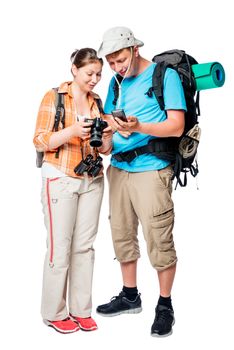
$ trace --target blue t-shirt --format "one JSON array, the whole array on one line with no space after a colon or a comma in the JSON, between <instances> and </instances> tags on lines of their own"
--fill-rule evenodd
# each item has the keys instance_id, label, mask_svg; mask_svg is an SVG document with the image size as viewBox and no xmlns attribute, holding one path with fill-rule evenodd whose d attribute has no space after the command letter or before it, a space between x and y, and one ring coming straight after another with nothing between
<instances>
[{"instance_id":1,"label":"blue t-shirt","mask_svg":"<svg viewBox=\"0 0 234 350\"><path fill-rule=\"evenodd\" d=\"M146 93L151 86L152 88L152 75L156 64L153 63L142 72L142 73L135 77L125 78L121 85L122 94L120 104L118 107L124 109L126 115L136 116L140 122L151 123L157 123L166 119L166 113L161 110L155 96L149 97ZM165 109L182 110L186 110L186 104L182 85L179 76L175 70L168 68L166 71L164 79L164 95ZM112 157L111 160L111 165L129 172L141 172L161 169L168 166L169 162L158 158L152 154L145 154L138 156L130 163L118 161ZM113 136L113 147L112 154L128 151L147 144L150 140L155 138L155 136L134 132L127 138L123 137L117 131ZM107 97L104 109L106 114L111 114L111 111L116 108L113 104L114 96L113 87L116 79L113 77L110 83Z\"/></svg>"}]
</instances>

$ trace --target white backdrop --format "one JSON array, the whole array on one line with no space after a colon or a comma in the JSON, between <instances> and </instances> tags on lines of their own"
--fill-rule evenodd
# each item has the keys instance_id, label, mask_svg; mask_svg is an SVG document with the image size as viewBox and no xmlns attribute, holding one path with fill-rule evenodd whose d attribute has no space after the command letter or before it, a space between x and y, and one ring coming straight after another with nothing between
<instances>
[{"instance_id":1,"label":"white backdrop","mask_svg":"<svg viewBox=\"0 0 234 350\"><path fill-rule=\"evenodd\" d=\"M233 349L232 329L234 308L233 297L233 194L233 111L232 104L234 93L233 72L233 13L230 0L217 1L213 0L190 2L186 0L150 1L143 2L120 0L113 2L109 1L41 0L9 0L0 4L1 62L0 68L1 114L1 245L1 335L0 342L4 342L4 349L22 348L27 349L60 349L81 347L106 349L135 348L159 349L186 348L191 350L200 348ZM95 307L120 292L122 284L118 263L114 260L108 221L108 204L107 185L102 208L98 238L95 243L96 259L93 294L94 315L100 330L90 333L80 332L64 336L43 325L40 316L40 304L42 269L45 250L45 233L40 201L40 170L35 168L35 153L32 142L38 108L42 97L46 91L71 78L69 58L74 49L88 46L98 48L104 31L115 24L129 26L140 40L146 42L140 53L145 57L151 59L155 53L174 48L184 49L200 62L220 61L226 70L226 84L221 88L201 92L201 110L200 125L202 129L202 137L199 149L200 174L198 179L199 191L193 178L189 178L189 186L185 189L178 188L173 194L176 207L175 241L179 258L178 269L172 296L176 319L173 336L163 339L151 338L150 329L158 296L158 286L155 272L149 264L141 231L139 235L141 243L142 257L139 262L138 285L143 301L143 312L138 315L124 315L114 318L103 318L95 314ZM105 63L102 80L96 90L105 100L106 90L111 74ZM110 161L106 158L105 167Z\"/></svg>"}]
</instances>

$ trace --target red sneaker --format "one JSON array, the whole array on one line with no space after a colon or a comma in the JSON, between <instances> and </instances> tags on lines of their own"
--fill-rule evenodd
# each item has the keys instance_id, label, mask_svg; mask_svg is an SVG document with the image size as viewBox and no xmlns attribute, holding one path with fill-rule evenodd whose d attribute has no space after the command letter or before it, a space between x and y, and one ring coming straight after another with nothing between
<instances>
[{"instance_id":1,"label":"red sneaker","mask_svg":"<svg viewBox=\"0 0 234 350\"><path fill-rule=\"evenodd\" d=\"M93 319L92 317L84 318L74 316L70 315L73 321L74 320L78 324L81 330L88 331L92 331L97 329L98 328L96 323Z\"/></svg>"},{"instance_id":2,"label":"red sneaker","mask_svg":"<svg viewBox=\"0 0 234 350\"><path fill-rule=\"evenodd\" d=\"M79 326L77 323L70 319L72 318L69 317L63 320L55 321L44 320L44 323L49 326L53 328L57 331L64 334L71 333L78 331L80 327Z\"/></svg>"}]
</instances>

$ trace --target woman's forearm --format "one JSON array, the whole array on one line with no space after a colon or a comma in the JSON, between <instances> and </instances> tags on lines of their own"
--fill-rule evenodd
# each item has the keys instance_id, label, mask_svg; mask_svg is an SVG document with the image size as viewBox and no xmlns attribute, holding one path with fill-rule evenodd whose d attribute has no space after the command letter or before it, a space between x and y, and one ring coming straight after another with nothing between
<instances>
[{"instance_id":1,"label":"woman's forearm","mask_svg":"<svg viewBox=\"0 0 234 350\"><path fill-rule=\"evenodd\" d=\"M73 137L74 137L73 129L71 125L70 127L68 127L59 131L55 132L50 136L49 143L49 150L57 149L57 148L66 143Z\"/></svg>"}]
</instances>

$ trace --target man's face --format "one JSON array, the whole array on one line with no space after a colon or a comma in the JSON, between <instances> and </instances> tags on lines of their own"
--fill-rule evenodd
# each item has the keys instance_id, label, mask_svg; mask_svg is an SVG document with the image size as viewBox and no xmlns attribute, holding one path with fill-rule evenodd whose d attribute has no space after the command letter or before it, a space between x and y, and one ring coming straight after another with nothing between
<instances>
[{"instance_id":1,"label":"man's face","mask_svg":"<svg viewBox=\"0 0 234 350\"><path fill-rule=\"evenodd\" d=\"M115 71L117 73L124 77L130 77L134 75L135 67L135 49L126 48L116 53L112 54L106 56L107 61L109 64L111 69ZM127 71L128 69L128 71L127 75L125 75ZM130 69L129 67L130 64Z\"/></svg>"}]
</instances>

